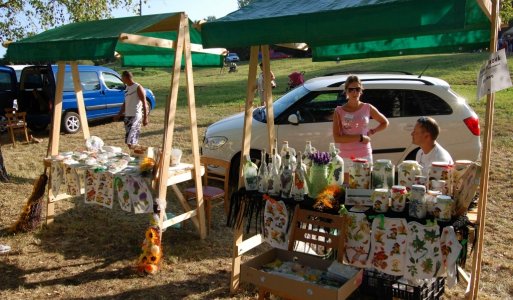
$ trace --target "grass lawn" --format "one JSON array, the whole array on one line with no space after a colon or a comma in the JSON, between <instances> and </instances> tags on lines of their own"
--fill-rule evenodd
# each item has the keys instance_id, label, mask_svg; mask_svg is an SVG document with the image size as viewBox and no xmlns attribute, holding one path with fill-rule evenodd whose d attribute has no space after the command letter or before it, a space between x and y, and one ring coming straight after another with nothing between
<instances>
[{"instance_id":1,"label":"grass lawn","mask_svg":"<svg viewBox=\"0 0 513 300\"><path fill-rule=\"evenodd\" d=\"M183 223L181 229L168 229L163 236L164 259L161 270L156 276L140 277L135 274L133 267L139 254L149 216L124 213L116 203L112 210L85 204L81 197L57 202L55 223L32 233L13 235L8 232L9 226L15 222L26 199L31 194L33 181L42 172L48 137L47 133L34 134L45 141L40 144L19 144L13 149L7 134L0 135L0 143L11 182L0 184L0 244L9 244L13 250L7 255L0 256L0 299L182 299L242 299L256 296L253 287L245 285L239 294L230 297L229 286L232 246L232 231L225 226L225 217L221 205L215 208L210 236L201 241L190 221ZM511 215L513 208L511 182L513 166L513 126L510 119L513 114L513 89L497 93L495 107L487 218L479 299L505 299L513 297L513 239ZM346 61L339 64L332 62L313 63L308 59L288 59L272 61L271 67L278 80L274 98L284 93L288 80L287 75L294 71L306 71L306 79L340 70L400 70L418 74L428 66L424 74L447 80L458 93L465 97L481 118L482 130L488 124L484 124L485 100L475 101L477 72L488 54L471 54L428 55ZM248 65L242 61L236 73L211 68L195 69L194 77L200 143L207 125L224 117L240 111L243 106L246 88ZM136 81L153 90L158 103L150 118L150 124L143 129L141 144L159 147L162 143L166 96L169 92L170 74L169 69L133 69ZM191 160L189 122L184 84L185 79L182 73L173 145L184 150L184 160ZM124 147L122 122L95 122L90 128L91 134L101 137L106 144ZM62 134L60 150L65 151L83 149L83 139L80 134L68 135ZM446 291L446 298L462 299L465 287L460 284L453 289ZM168 209L177 213L181 212L170 189L168 195Z\"/></svg>"}]
</instances>

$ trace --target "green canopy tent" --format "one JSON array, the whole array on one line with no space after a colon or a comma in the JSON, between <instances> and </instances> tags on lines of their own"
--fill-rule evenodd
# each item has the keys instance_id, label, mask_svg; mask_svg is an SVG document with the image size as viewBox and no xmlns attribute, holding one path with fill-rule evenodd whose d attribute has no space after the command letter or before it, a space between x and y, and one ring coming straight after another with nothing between
<instances>
[{"instance_id":1,"label":"green canopy tent","mask_svg":"<svg viewBox=\"0 0 513 300\"><path fill-rule=\"evenodd\" d=\"M65 66L69 62L71 66L75 92L77 97L78 107L84 138L88 139L89 135L77 60L113 59L121 57L122 66L135 66L172 67L170 90L167 100L162 150L155 180L158 189L157 198L160 210L160 230L188 219L198 228L201 238L206 238L206 233L200 162L192 66L222 66L226 49L203 49L201 36L184 12L101 20L68 24L10 44L7 51L7 59L14 63L42 63L57 62L58 67L50 144L51 155L57 155L59 151L59 137L62 109L62 102ZM193 169L177 176L169 176L169 167L178 94L181 67L184 66L190 123L193 164ZM168 184L172 187L184 209L185 213L165 221L166 196ZM175 185L179 182L194 178L197 192L197 206L193 210ZM53 220L54 202L70 197L66 194L54 195L49 187L49 195L47 205L47 224Z\"/></svg>"},{"instance_id":2,"label":"green canopy tent","mask_svg":"<svg viewBox=\"0 0 513 300\"><path fill-rule=\"evenodd\" d=\"M491 52L495 52L498 28L497 1L485 0L363 0L321 0L317 1L301 0L255 0L250 4L222 18L206 23L202 27L203 44L207 47L234 47L251 46L251 53L249 71L242 151L241 157L249 153L250 149L253 95L251 88L255 82L258 51L262 48L264 76L264 95L268 109L267 118L270 151L273 147L274 129L268 48L268 44L297 43L307 43L312 49L312 60L318 61L414 54L456 52L490 48ZM481 244L484 227L491 132L493 121L493 93L488 98L485 140L483 151L483 168L480 188L479 237ZM239 285L241 255L261 243L263 237L255 236L243 241L242 231L237 229L234 233L234 254L232 266L231 291L235 291ZM476 250L473 263L469 297L476 298L479 279L482 243Z\"/></svg>"},{"instance_id":3,"label":"green canopy tent","mask_svg":"<svg viewBox=\"0 0 513 300\"><path fill-rule=\"evenodd\" d=\"M174 51L169 51L170 43L178 37L176 29L180 20L180 13L166 13L153 15L128 17L75 23L69 24L43 32L37 35L9 44L6 56L7 60L17 64L44 63L59 61L90 60L106 59L113 60L120 54L123 66L138 67L171 67L174 60ZM193 65L198 66L222 66L223 62L222 51L202 50L202 41L200 33L192 26L190 19L188 22L191 41L192 49L202 51L192 53ZM143 44L125 43L127 35L135 35L141 39L148 38Z\"/></svg>"}]
</instances>

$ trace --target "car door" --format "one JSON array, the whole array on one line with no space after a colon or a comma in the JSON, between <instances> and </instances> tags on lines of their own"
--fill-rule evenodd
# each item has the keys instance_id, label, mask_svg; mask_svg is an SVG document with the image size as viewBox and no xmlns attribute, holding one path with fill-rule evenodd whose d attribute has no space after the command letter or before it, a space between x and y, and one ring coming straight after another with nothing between
<instances>
[{"instance_id":1,"label":"car door","mask_svg":"<svg viewBox=\"0 0 513 300\"><path fill-rule=\"evenodd\" d=\"M0 69L0 115L4 115L4 108L13 108L13 101L16 97L17 93L17 83L15 71L10 67L6 67L2 66Z\"/></svg>"},{"instance_id":2,"label":"car door","mask_svg":"<svg viewBox=\"0 0 513 300\"><path fill-rule=\"evenodd\" d=\"M84 101L87 117L89 119L99 118L104 116L106 107L105 98L101 90L99 77L97 72L93 71L79 71L80 81L82 86ZM74 88L72 76L71 72L66 71L64 80L63 107L64 111L72 110L74 111L78 110L78 106Z\"/></svg>"},{"instance_id":3,"label":"car door","mask_svg":"<svg viewBox=\"0 0 513 300\"><path fill-rule=\"evenodd\" d=\"M106 105L106 114L110 116L117 115L124 101L124 95L125 85L117 74L108 72L102 72L102 74L104 85L103 89Z\"/></svg>"},{"instance_id":4,"label":"car door","mask_svg":"<svg viewBox=\"0 0 513 300\"><path fill-rule=\"evenodd\" d=\"M276 130L279 143L285 140L289 142L290 147L294 148L298 151L303 151L306 141L311 141L313 146L322 151L328 151L329 143L333 142L332 130L333 118L333 113L336 107L342 103L340 96L338 91L324 91L322 92L313 92L308 94L302 100L297 102L278 117L276 121ZM289 122L291 116L298 119L298 124Z\"/></svg>"}]
</instances>

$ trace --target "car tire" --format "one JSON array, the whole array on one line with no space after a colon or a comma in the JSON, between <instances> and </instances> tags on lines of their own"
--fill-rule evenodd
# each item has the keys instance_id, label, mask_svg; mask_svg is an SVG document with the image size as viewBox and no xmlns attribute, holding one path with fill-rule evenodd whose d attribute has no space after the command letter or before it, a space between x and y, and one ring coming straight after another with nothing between
<instances>
[{"instance_id":1,"label":"car tire","mask_svg":"<svg viewBox=\"0 0 513 300\"><path fill-rule=\"evenodd\" d=\"M35 123L29 122L28 121L28 125L27 125L30 130L34 132L41 132L46 130L48 126L48 124Z\"/></svg>"},{"instance_id":2,"label":"car tire","mask_svg":"<svg viewBox=\"0 0 513 300\"><path fill-rule=\"evenodd\" d=\"M77 133L81 128L80 118L78 114L75 112L70 112L72 111L65 113L62 123L63 130L67 133L72 134Z\"/></svg>"}]
</instances>

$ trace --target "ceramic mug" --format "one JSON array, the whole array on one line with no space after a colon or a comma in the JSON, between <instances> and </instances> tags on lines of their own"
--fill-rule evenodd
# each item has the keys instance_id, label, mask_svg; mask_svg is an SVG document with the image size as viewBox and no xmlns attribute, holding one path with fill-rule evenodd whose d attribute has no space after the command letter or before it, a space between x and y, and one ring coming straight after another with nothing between
<instances>
[{"instance_id":1,"label":"ceramic mug","mask_svg":"<svg viewBox=\"0 0 513 300\"><path fill-rule=\"evenodd\" d=\"M371 195L371 199L373 203L373 207L375 212L383 213L387 212L389 204L389 190L380 188L378 189L374 189L374 190Z\"/></svg>"},{"instance_id":2,"label":"ceramic mug","mask_svg":"<svg viewBox=\"0 0 513 300\"><path fill-rule=\"evenodd\" d=\"M405 208L406 199L406 195L407 191L405 186L397 185L393 185L391 191L391 210L395 212L403 212Z\"/></svg>"}]
</instances>

